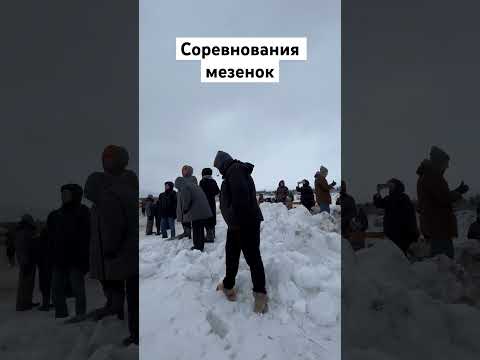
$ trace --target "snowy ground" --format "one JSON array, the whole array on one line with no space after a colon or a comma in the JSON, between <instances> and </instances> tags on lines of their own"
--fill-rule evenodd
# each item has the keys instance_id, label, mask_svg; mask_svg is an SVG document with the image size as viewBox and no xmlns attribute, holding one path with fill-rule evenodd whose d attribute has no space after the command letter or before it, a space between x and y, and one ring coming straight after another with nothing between
<instances>
[{"instance_id":1,"label":"snowy ground","mask_svg":"<svg viewBox=\"0 0 480 360\"><path fill-rule=\"evenodd\" d=\"M342 316L345 320L342 330L343 339L348 339L348 344L344 342L343 349L350 349L344 356L351 360L369 359L373 360L396 359L431 359L442 360L461 359L469 360L478 359L480 344L478 340L478 332L480 321L480 263L472 258L480 254L480 245L478 241L466 239L466 231L475 217L473 213L468 211L458 211L457 215L459 228L459 238L455 240L457 263L453 263L447 258L442 256L410 264L399 250L388 240L372 241L372 247L354 253L346 240L342 240Z\"/></svg>"},{"instance_id":2,"label":"snowy ground","mask_svg":"<svg viewBox=\"0 0 480 360\"><path fill-rule=\"evenodd\" d=\"M5 248L0 245L0 360L126 360L138 359L138 347L123 348L119 345L122 339L128 336L126 323L113 318L105 319L97 323L89 322L73 325L64 325L63 321L55 320L53 311L47 312L41 312L36 309L24 312L15 312L15 302L18 271L17 267L11 269L7 266L5 256ZM101 289L97 281L87 280L87 304L89 310L103 305L104 301ZM39 301L41 297L37 287L34 297L34 301ZM74 303L69 301L70 314L74 314Z\"/></svg>"},{"instance_id":3,"label":"snowy ground","mask_svg":"<svg viewBox=\"0 0 480 360\"><path fill-rule=\"evenodd\" d=\"M240 297L236 303L227 302L223 295L214 289L224 274L224 253L226 225L218 215L217 238L215 244L207 244L205 253L187 250L192 246L191 240L166 241L157 236L145 236L145 218L141 218L140 265L140 306L141 340L140 353L142 360L179 360L202 359L210 360L243 359L299 360L340 359L340 236L338 232L338 214L333 217L323 214L312 216L302 207L288 211L282 204L262 204L263 215L261 250L266 272L267 288L270 299L269 313L262 315L254 315L250 275L242 255L236 287Z\"/></svg>"}]
</instances>

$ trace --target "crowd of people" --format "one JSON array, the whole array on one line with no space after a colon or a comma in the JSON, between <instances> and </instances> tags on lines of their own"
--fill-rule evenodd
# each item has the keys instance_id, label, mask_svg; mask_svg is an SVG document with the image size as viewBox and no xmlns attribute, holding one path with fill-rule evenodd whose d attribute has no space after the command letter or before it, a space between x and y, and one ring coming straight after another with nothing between
<instances>
[{"instance_id":1,"label":"crowd of people","mask_svg":"<svg viewBox=\"0 0 480 360\"><path fill-rule=\"evenodd\" d=\"M458 236L457 221L453 207L454 203L460 201L470 188L462 181L459 186L451 191L444 175L449 166L450 157L445 151L434 145L430 151L429 158L422 161L417 169L417 201L415 205L405 191L405 186L401 180L393 178L382 184L377 184L377 190L373 197L373 203L376 208L383 210L383 233L404 252L407 257L414 258L411 247L422 236L430 246L430 256L442 254L454 259L454 252L453 239ZM353 197L346 192L346 185L343 181L338 203L342 208L342 235L346 238L353 240L358 232L365 232L369 226L364 213L359 215ZM480 207L477 211L478 217L477 221L471 224L468 234L468 238L480 239ZM381 196L384 189L389 193L385 196ZM363 227L361 223L361 218L365 218Z\"/></svg>"},{"instance_id":2,"label":"crowd of people","mask_svg":"<svg viewBox=\"0 0 480 360\"><path fill-rule=\"evenodd\" d=\"M88 177L84 188L77 184L65 184L60 188L61 206L49 213L46 223L40 226L29 214L24 215L14 230L9 233L10 243L10 255L14 250L18 263L19 273L16 306L16 311L26 311L37 307L41 311L49 311L53 309L57 319L65 319L65 323L74 323L86 320L97 321L107 316L115 316L123 321L125 302L127 302L129 335L122 343L126 346L139 343L138 304L139 281L138 275L138 179L136 174L127 168L129 157L127 150L120 146L110 145L104 149L102 156L103 172L94 172ZM85 280L87 275L101 283L105 299L104 306L89 311ZM33 301L37 268L42 304ZM66 300L72 296L75 302L74 316L70 316ZM84 196L93 205L89 208L81 203Z\"/></svg>"}]
</instances>

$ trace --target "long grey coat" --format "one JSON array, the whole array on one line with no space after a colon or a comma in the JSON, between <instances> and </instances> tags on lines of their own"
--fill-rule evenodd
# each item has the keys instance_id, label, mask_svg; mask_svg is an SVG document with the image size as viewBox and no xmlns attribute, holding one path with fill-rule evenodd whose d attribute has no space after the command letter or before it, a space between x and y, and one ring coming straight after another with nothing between
<instances>
[{"instance_id":1,"label":"long grey coat","mask_svg":"<svg viewBox=\"0 0 480 360\"><path fill-rule=\"evenodd\" d=\"M93 173L87 180L85 187L85 197L94 203L91 209L91 227L92 225L90 252L90 276L95 279L102 280L125 280L138 274L138 238L139 234L138 215L138 180L135 173L126 170L121 176L113 176L103 173Z\"/></svg>"},{"instance_id":2,"label":"long grey coat","mask_svg":"<svg viewBox=\"0 0 480 360\"><path fill-rule=\"evenodd\" d=\"M203 190L198 185L195 177L178 177L175 182L175 186L179 191L177 201L177 220L180 222L191 222L199 220L205 220L213 216L208 200Z\"/></svg>"}]
</instances>

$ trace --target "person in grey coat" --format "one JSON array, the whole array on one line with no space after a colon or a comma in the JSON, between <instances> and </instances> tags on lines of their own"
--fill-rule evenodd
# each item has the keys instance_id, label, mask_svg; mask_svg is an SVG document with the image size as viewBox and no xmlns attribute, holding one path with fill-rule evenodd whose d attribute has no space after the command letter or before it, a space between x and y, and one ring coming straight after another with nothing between
<instances>
[{"instance_id":1,"label":"person in grey coat","mask_svg":"<svg viewBox=\"0 0 480 360\"><path fill-rule=\"evenodd\" d=\"M177 239L182 239L187 237L191 240L192 224L189 222L183 221L183 216L181 208L180 197L180 192L177 195L177 221L181 223L183 228L183 233L177 236ZM193 168L188 165L184 165L181 171L182 175L187 181L192 182L196 184L198 183L196 178L193 174Z\"/></svg>"},{"instance_id":2,"label":"person in grey coat","mask_svg":"<svg viewBox=\"0 0 480 360\"><path fill-rule=\"evenodd\" d=\"M208 219L212 216L212 212L206 196L203 190L198 185L195 178L195 181L192 176L190 177L178 177L175 182L175 186L179 191L179 198L177 202L177 216L180 215L182 219L179 221L192 223L193 237L193 245L192 250L195 249L202 251L204 250L205 236L204 230L207 218Z\"/></svg>"},{"instance_id":3,"label":"person in grey coat","mask_svg":"<svg viewBox=\"0 0 480 360\"><path fill-rule=\"evenodd\" d=\"M139 331L138 320L138 238L139 234L138 217L138 178L134 172L126 169L128 162L128 153L124 148L111 145L104 150L102 161L105 172L96 172L90 175L85 186L85 197L93 203L91 213L90 276L102 283L107 300L106 306L96 313L96 318L117 314L120 318L123 311L125 292L127 297L130 336L124 340L124 345L138 344Z\"/></svg>"},{"instance_id":4,"label":"person in grey coat","mask_svg":"<svg viewBox=\"0 0 480 360\"><path fill-rule=\"evenodd\" d=\"M37 247L34 242L39 240L35 238L36 227L33 217L26 213L21 219L16 229L15 236L15 244L17 259L19 266L19 275L17 292L16 311L22 311L29 310L38 304L33 303L33 293L35 285L36 261L36 256L35 251Z\"/></svg>"}]
</instances>

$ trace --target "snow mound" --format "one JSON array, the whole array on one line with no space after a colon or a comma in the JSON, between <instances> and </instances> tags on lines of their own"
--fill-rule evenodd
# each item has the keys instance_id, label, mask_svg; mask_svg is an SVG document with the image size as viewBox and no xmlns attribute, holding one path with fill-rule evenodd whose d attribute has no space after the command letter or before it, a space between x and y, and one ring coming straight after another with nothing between
<instances>
[{"instance_id":1,"label":"snow mound","mask_svg":"<svg viewBox=\"0 0 480 360\"><path fill-rule=\"evenodd\" d=\"M480 321L479 301L480 297L478 284L469 272L460 264L442 256L410 264L399 249L390 241L379 241L371 248L354 253L347 241L343 239L342 250L342 316L349 321L344 322L342 341L342 349L348 349L343 356L350 359L447 359L477 359L480 346L476 330ZM456 252L472 254L478 245L461 238L456 244Z\"/></svg>"},{"instance_id":2,"label":"snow mound","mask_svg":"<svg viewBox=\"0 0 480 360\"><path fill-rule=\"evenodd\" d=\"M282 204L261 204L265 220L261 226L261 251L266 274L267 289L270 300L268 313L264 315L254 315L252 288L249 269L242 255L236 285L238 300L234 303L228 302L221 293L215 291L217 283L222 280L225 269L224 251L226 236L226 225L218 215L217 238L215 244L206 244L206 252L190 251L191 241L185 240L166 241L158 237L141 235L140 248L140 271L141 345L140 350L142 359L157 359L160 352L163 358L180 360L193 358L214 360L233 359L334 359L340 357L339 327L340 323L340 259L341 244L339 232L339 214L332 216L325 214L312 215L302 207L288 210ZM141 222L143 232L145 221L142 217Z\"/></svg>"}]
</instances>

